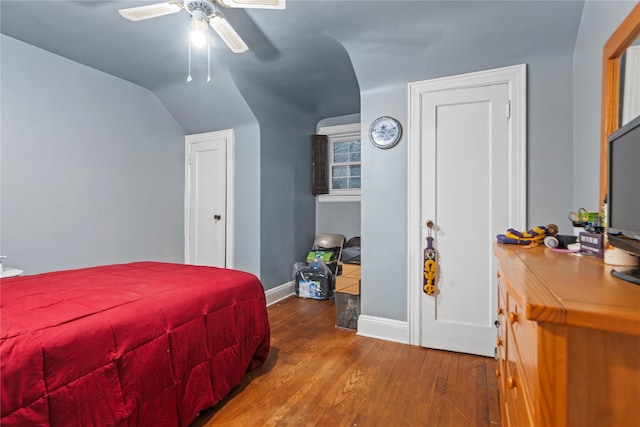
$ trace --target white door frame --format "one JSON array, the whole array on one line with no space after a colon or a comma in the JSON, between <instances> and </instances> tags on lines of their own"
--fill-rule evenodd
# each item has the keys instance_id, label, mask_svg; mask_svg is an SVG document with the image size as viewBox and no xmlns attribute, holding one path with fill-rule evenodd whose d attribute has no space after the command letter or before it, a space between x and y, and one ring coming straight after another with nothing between
<instances>
[{"instance_id":1,"label":"white door frame","mask_svg":"<svg viewBox=\"0 0 640 427\"><path fill-rule=\"evenodd\" d=\"M234 171L234 134L233 129L223 130L185 136L185 226L184 230L185 242L184 254L185 259L185 263L192 263L190 251L190 211L191 189L190 175L191 163L190 161L192 145L201 142L208 141L214 139L224 138L226 142L226 197L225 230L226 239L225 248L225 268L234 268L234 187L233 183Z\"/></svg>"},{"instance_id":2,"label":"white door frame","mask_svg":"<svg viewBox=\"0 0 640 427\"><path fill-rule=\"evenodd\" d=\"M421 345L421 304L423 260L423 251L426 244L421 238L426 225L422 224L421 205L422 186L421 181L421 153L422 115L420 98L434 92L459 88L467 88L500 84L508 84L510 104L510 116L508 134L509 165L508 170L508 221L511 227L518 229L526 229L526 64L418 82L409 83L408 152L408 260L407 267L408 289L408 314L409 344Z\"/></svg>"}]
</instances>

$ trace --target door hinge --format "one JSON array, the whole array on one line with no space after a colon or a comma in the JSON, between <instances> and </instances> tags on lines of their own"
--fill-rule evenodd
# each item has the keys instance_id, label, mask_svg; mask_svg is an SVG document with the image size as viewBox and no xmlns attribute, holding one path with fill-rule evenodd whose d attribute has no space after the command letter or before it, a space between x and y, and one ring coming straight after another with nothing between
<instances>
[{"instance_id":1,"label":"door hinge","mask_svg":"<svg viewBox=\"0 0 640 427\"><path fill-rule=\"evenodd\" d=\"M511 117L511 102L509 99L506 104L505 113L507 119L510 119Z\"/></svg>"}]
</instances>

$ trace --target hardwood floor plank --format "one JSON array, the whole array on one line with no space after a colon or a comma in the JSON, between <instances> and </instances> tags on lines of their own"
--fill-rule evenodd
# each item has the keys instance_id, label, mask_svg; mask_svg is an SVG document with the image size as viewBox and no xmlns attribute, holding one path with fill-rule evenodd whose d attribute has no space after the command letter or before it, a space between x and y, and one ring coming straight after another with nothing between
<instances>
[{"instance_id":1,"label":"hardwood floor plank","mask_svg":"<svg viewBox=\"0 0 640 427\"><path fill-rule=\"evenodd\" d=\"M426 406L426 402L422 400L419 401L415 399L416 394L424 394L428 389L430 384L426 382L420 375L416 375L417 372L422 372L428 354L428 350L409 346L403 346L402 353L398 355L405 362L396 366L396 368L391 375L393 379L393 412L400 414L407 414L406 418L395 425L402 426L407 426L414 425L420 419L415 417L420 411L420 408ZM394 419L398 421L398 417L392 413ZM388 425L394 425L393 422Z\"/></svg>"},{"instance_id":2,"label":"hardwood floor plank","mask_svg":"<svg viewBox=\"0 0 640 427\"><path fill-rule=\"evenodd\" d=\"M492 426L498 425L502 425L500 399L499 388L495 374L495 370L497 367L495 361L487 358L485 361L485 365L486 379L485 388L487 395L487 416Z\"/></svg>"},{"instance_id":3,"label":"hardwood floor plank","mask_svg":"<svg viewBox=\"0 0 640 427\"><path fill-rule=\"evenodd\" d=\"M393 404L395 401L392 384L393 380L392 373L398 361L397 355L400 353L399 345L389 346L377 342L376 349L367 360L364 360L362 365L365 371L365 380L361 385L360 393L361 398L353 410L369 414L375 413L381 425L394 425L394 423L389 423L387 420L390 415L395 415Z\"/></svg>"},{"instance_id":4,"label":"hardwood floor plank","mask_svg":"<svg viewBox=\"0 0 640 427\"><path fill-rule=\"evenodd\" d=\"M353 410L357 405L361 394L362 389L367 387L367 374L366 369L362 365L364 360L375 347L375 340L369 340L365 343L366 351L355 354L347 350L339 356L345 365L343 370L336 372L337 376L334 383L334 387L327 389L327 393L323 394L322 398L318 403L321 407L325 408L323 415L317 420L321 424L326 423L332 425L336 425L345 420L350 420L354 417Z\"/></svg>"},{"instance_id":5,"label":"hardwood floor plank","mask_svg":"<svg viewBox=\"0 0 640 427\"><path fill-rule=\"evenodd\" d=\"M425 425L438 426L446 426L446 415L451 409L448 404L447 397L447 389L453 385L453 380L450 385L448 376L449 372L457 360L455 353L441 352L441 362L437 369L433 384L433 397L431 401L431 410L427 417L428 422Z\"/></svg>"},{"instance_id":6,"label":"hardwood floor plank","mask_svg":"<svg viewBox=\"0 0 640 427\"><path fill-rule=\"evenodd\" d=\"M477 420L490 418L489 413L489 399L490 389L488 391L487 376L492 374L492 372L487 370L487 366L485 361L479 361L475 371L475 380L473 386L473 392L475 396L475 419Z\"/></svg>"},{"instance_id":7,"label":"hardwood floor plank","mask_svg":"<svg viewBox=\"0 0 640 427\"><path fill-rule=\"evenodd\" d=\"M245 426L355 427L382 426L406 427L421 426L493 426L501 424L494 360L483 357L423 348L357 336L354 332L335 328L335 302L303 299L291 297L268 308L272 333L272 347L268 359L262 367L246 375L241 384L214 408L204 411L190 427Z\"/></svg>"},{"instance_id":8,"label":"hardwood floor plank","mask_svg":"<svg viewBox=\"0 0 640 427\"><path fill-rule=\"evenodd\" d=\"M477 425L476 396L477 391L476 384L476 379L478 375L478 370L481 365L484 370L484 365L483 361L473 358L461 357L458 374L458 379L459 389L458 394L464 397L458 406L459 411L466 420L464 425L472 427Z\"/></svg>"},{"instance_id":9,"label":"hardwood floor plank","mask_svg":"<svg viewBox=\"0 0 640 427\"><path fill-rule=\"evenodd\" d=\"M428 425L429 420L433 412L434 402L437 396L436 383L436 379L443 360L443 352L435 350L422 349L426 355L421 365L418 370L410 373L413 376L422 384L421 389L422 393L412 399L413 412L414 416L414 420L417 424L413 425Z\"/></svg>"}]
</instances>

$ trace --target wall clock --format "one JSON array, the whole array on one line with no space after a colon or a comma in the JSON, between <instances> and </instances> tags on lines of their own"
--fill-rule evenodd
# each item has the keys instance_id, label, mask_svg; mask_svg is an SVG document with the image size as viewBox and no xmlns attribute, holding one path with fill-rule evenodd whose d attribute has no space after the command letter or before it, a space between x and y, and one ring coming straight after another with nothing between
<instances>
[{"instance_id":1,"label":"wall clock","mask_svg":"<svg viewBox=\"0 0 640 427\"><path fill-rule=\"evenodd\" d=\"M384 149L388 149L396 145L400 140L402 133L402 128L399 122L394 118L387 116L382 116L373 121L369 129L369 139L375 146Z\"/></svg>"}]
</instances>

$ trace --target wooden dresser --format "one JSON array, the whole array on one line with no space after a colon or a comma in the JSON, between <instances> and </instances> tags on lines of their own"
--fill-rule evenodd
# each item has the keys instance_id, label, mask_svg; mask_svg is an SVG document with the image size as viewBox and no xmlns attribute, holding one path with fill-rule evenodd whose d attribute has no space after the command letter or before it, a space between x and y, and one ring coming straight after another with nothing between
<instances>
[{"instance_id":1,"label":"wooden dresser","mask_svg":"<svg viewBox=\"0 0 640 427\"><path fill-rule=\"evenodd\" d=\"M499 289L497 354L498 360L497 376L501 394L503 426L603 426L628 427L640 426L640 287L610 276L611 268L595 257L581 257L552 251L543 246L525 250L517 246L495 244L494 251L499 263Z\"/></svg>"}]
</instances>

